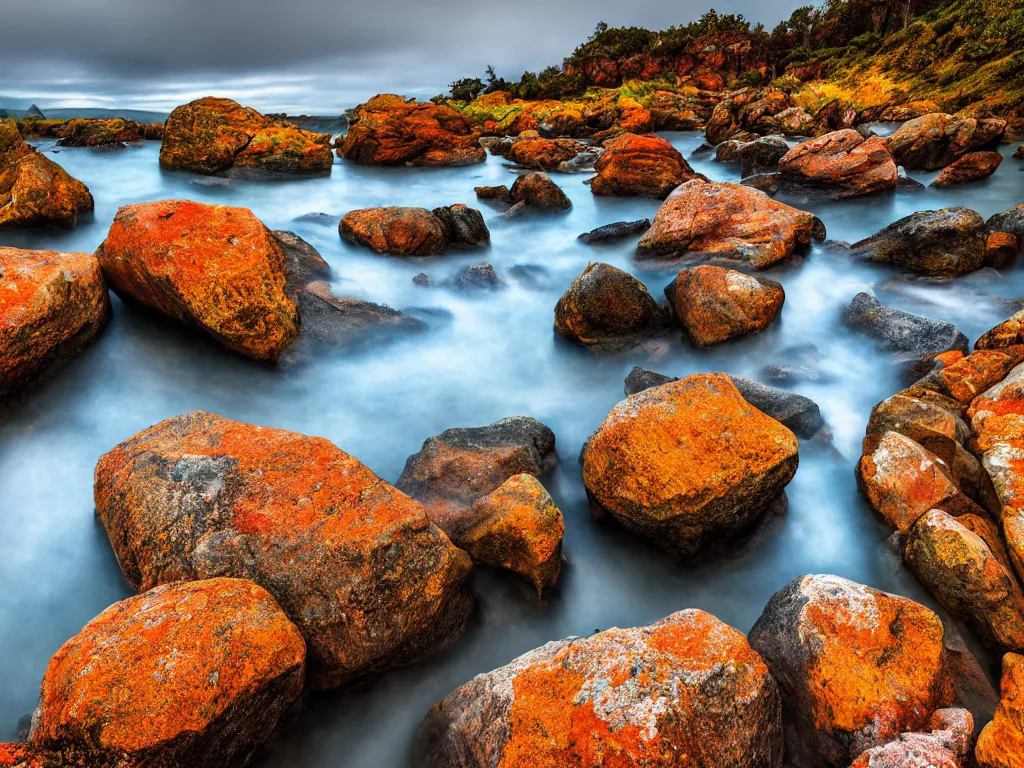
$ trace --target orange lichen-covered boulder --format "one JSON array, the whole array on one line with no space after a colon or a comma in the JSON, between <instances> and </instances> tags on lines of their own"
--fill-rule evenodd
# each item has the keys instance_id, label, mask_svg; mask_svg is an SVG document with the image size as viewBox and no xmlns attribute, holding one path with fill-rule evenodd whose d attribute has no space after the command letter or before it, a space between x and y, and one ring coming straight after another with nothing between
<instances>
[{"instance_id":1,"label":"orange lichen-covered boulder","mask_svg":"<svg viewBox=\"0 0 1024 768\"><path fill-rule=\"evenodd\" d=\"M303 130L289 123L272 119L229 99L206 97L175 108L165 123L159 162L163 168L207 174L217 173L234 167L276 173L329 173L333 161L329 134L318 134Z\"/></svg>"},{"instance_id":2,"label":"orange lichen-covered boulder","mask_svg":"<svg viewBox=\"0 0 1024 768\"><path fill-rule=\"evenodd\" d=\"M0 397L22 388L36 377L69 361L97 338L110 316L110 305L105 282L96 259L87 254L24 250L0 247Z\"/></svg>"},{"instance_id":3,"label":"orange lichen-covered boulder","mask_svg":"<svg viewBox=\"0 0 1024 768\"><path fill-rule=\"evenodd\" d=\"M354 458L324 439L236 422L198 411L167 420L126 440L99 459L96 470L95 505L126 579L133 588L144 590L161 583L226 575L248 578L268 589L299 628L309 647L309 677L314 688L334 688L374 673L413 662L458 638L472 604L466 585L471 560L426 518L422 506L387 484Z\"/></svg>"},{"instance_id":4,"label":"orange lichen-covered boulder","mask_svg":"<svg viewBox=\"0 0 1024 768\"><path fill-rule=\"evenodd\" d=\"M446 248L445 231L442 221L428 209L411 207L385 207L354 210L345 215L340 222L339 229L341 236L351 242L368 247L379 253L410 256L427 256L441 254Z\"/></svg>"},{"instance_id":5,"label":"orange lichen-covered boulder","mask_svg":"<svg viewBox=\"0 0 1024 768\"><path fill-rule=\"evenodd\" d=\"M558 171L561 164L569 162L579 155L593 151L590 146L576 140L563 138L553 139L533 138L514 142L510 147L506 155L509 161L518 165L542 171L551 172Z\"/></svg>"},{"instance_id":6,"label":"orange lichen-covered boulder","mask_svg":"<svg viewBox=\"0 0 1024 768\"><path fill-rule=\"evenodd\" d=\"M986 178L994 173L1002 162L1002 155L997 151L989 151L987 152L972 152L962 156L943 169L930 185L934 187L944 187L977 181Z\"/></svg>"},{"instance_id":7,"label":"orange lichen-covered boulder","mask_svg":"<svg viewBox=\"0 0 1024 768\"><path fill-rule=\"evenodd\" d=\"M601 196L642 196L663 199L680 184L698 177L681 154L666 140L656 136L627 133L606 144L606 149L595 165L597 175L590 186L593 194Z\"/></svg>"},{"instance_id":8,"label":"orange lichen-covered boulder","mask_svg":"<svg viewBox=\"0 0 1024 768\"><path fill-rule=\"evenodd\" d=\"M595 516L609 515L626 528L653 541L667 550L685 555L695 553L706 541L725 537L742 529L757 519L782 492L795 473L798 462L798 440L791 431L749 404L725 374L697 374L636 393L617 405L585 444L582 452L583 478Z\"/></svg>"},{"instance_id":9,"label":"orange lichen-covered boulder","mask_svg":"<svg viewBox=\"0 0 1024 768\"><path fill-rule=\"evenodd\" d=\"M943 624L931 610L910 600L831 575L810 575L796 578L773 596L749 635L751 646L761 654L781 688L784 704L787 756L797 768L845 767L865 750L886 744L904 732L921 729L935 710L949 705L954 695L944 665Z\"/></svg>"},{"instance_id":10,"label":"orange lichen-covered boulder","mask_svg":"<svg viewBox=\"0 0 1024 768\"><path fill-rule=\"evenodd\" d=\"M965 507L973 506L967 498L961 496L948 466L939 458L905 435L890 430L882 436L871 452L863 454L858 469L858 478L862 489L873 509L902 533L907 533L922 515L934 508L950 509L955 512L966 511Z\"/></svg>"},{"instance_id":11,"label":"orange lichen-covered boulder","mask_svg":"<svg viewBox=\"0 0 1024 768\"><path fill-rule=\"evenodd\" d=\"M554 432L532 417L518 416L503 419L483 427L449 429L424 441L421 450L408 458L401 476L396 484L398 489L423 503L431 520L456 541L474 524L473 503L501 487L509 478L523 473L539 476L551 470L558 462Z\"/></svg>"},{"instance_id":12,"label":"orange lichen-covered boulder","mask_svg":"<svg viewBox=\"0 0 1024 768\"><path fill-rule=\"evenodd\" d=\"M33 749L54 750L71 764L158 768L174 768L187 765L241 766L297 708L303 691L306 649L301 635L271 596L262 587L243 579L218 578L209 580L167 585L114 604L94 619L55 653L45 672L29 738Z\"/></svg>"},{"instance_id":13,"label":"orange lichen-covered boulder","mask_svg":"<svg viewBox=\"0 0 1024 768\"><path fill-rule=\"evenodd\" d=\"M982 537L948 514L939 510L931 510L921 517L910 530L905 555L907 565L951 613L963 620L988 644L1004 650L1024 650L1024 595L1008 563L1002 562ZM998 532L994 531L994 538L998 543Z\"/></svg>"},{"instance_id":14,"label":"orange lichen-covered boulder","mask_svg":"<svg viewBox=\"0 0 1024 768\"><path fill-rule=\"evenodd\" d=\"M959 708L949 708L936 711L930 719L923 732L902 733L896 740L864 752L852 763L851 768L966 768L965 758L969 751L973 735L974 721L969 711Z\"/></svg>"},{"instance_id":15,"label":"orange lichen-covered boulder","mask_svg":"<svg viewBox=\"0 0 1024 768\"><path fill-rule=\"evenodd\" d=\"M0 119L0 229L51 226L71 229L77 225L79 215L94 210L94 201L86 185L72 177L57 164L25 143L12 120Z\"/></svg>"},{"instance_id":16,"label":"orange lichen-covered boulder","mask_svg":"<svg viewBox=\"0 0 1024 768\"><path fill-rule=\"evenodd\" d=\"M275 362L299 333L299 311L286 293L286 254L266 226L249 209L201 204L180 199L119 207L106 239L95 253L111 286L118 294L187 324L200 328L228 348L259 361Z\"/></svg>"},{"instance_id":17,"label":"orange lichen-covered boulder","mask_svg":"<svg viewBox=\"0 0 1024 768\"><path fill-rule=\"evenodd\" d=\"M719 257L736 259L750 264L756 269L763 269L807 247L813 239L824 238L824 227L815 216L771 199L762 192L743 185L727 183L709 183L693 179L677 188L659 209L650 229L638 243L637 256L644 258Z\"/></svg>"},{"instance_id":18,"label":"orange lichen-covered boulder","mask_svg":"<svg viewBox=\"0 0 1024 768\"><path fill-rule=\"evenodd\" d=\"M580 344L614 348L624 347L660 333L667 327L668 315L649 293L645 285L630 274L608 264L591 262L556 304L554 315L554 330L561 337Z\"/></svg>"},{"instance_id":19,"label":"orange lichen-covered boulder","mask_svg":"<svg viewBox=\"0 0 1024 768\"><path fill-rule=\"evenodd\" d=\"M896 188L898 178L898 169L887 148L884 139L877 137L867 139L855 130L845 128L796 145L780 159L778 167L783 182L811 192L818 192L830 197L847 198L865 195Z\"/></svg>"},{"instance_id":20,"label":"orange lichen-covered boulder","mask_svg":"<svg viewBox=\"0 0 1024 768\"><path fill-rule=\"evenodd\" d=\"M486 153L479 143L480 134L467 117L451 107L429 103L412 103L393 95L379 95L356 108L347 133L337 150L339 156L356 163L370 165L459 166L481 163L486 160Z\"/></svg>"},{"instance_id":21,"label":"orange lichen-covered boulder","mask_svg":"<svg viewBox=\"0 0 1024 768\"><path fill-rule=\"evenodd\" d=\"M512 203L523 203L527 206L540 210L564 211L572 207L571 201L558 185L554 183L546 173L540 172L530 172L518 177L509 191L509 198Z\"/></svg>"},{"instance_id":22,"label":"orange lichen-covered boulder","mask_svg":"<svg viewBox=\"0 0 1024 768\"><path fill-rule=\"evenodd\" d=\"M975 350L988 350L1005 348L1024 344L1024 310L1020 310L1005 321L999 324L979 337L974 346Z\"/></svg>"},{"instance_id":23,"label":"orange lichen-covered boulder","mask_svg":"<svg viewBox=\"0 0 1024 768\"><path fill-rule=\"evenodd\" d=\"M918 169L932 171L943 168L969 152L994 149L1000 142L1005 132L1007 124L1005 120L995 118L983 119L955 117L945 113L932 113L907 121L895 132L886 138L887 145L896 163L910 170Z\"/></svg>"},{"instance_id":24,"label":"orange lichen-covered boulder","mask_svg":"<svg viewBox=\"0 0 1024 768\"><path fill-rule=\"evenodd\" d=\"M1024 768L1024 655L1009 653L1003 657L1003 668L1001 682L1001 699L991 722L986 725L978 739L975 751L975 758L979 768Z\"/></svg>"},{"instance_id":25,"label":"orange lichen-covered boulder","mask_svg":"<svg viewBox=\"0 0 1024 768\"><path fill-rule=\"evenodd\" d=\"M474 503L471 517L457 534L453 534L453 541L479 562L509 570L527 579L541 596L544 589L555 584L560 573L562 540L564 532L562 514L540 482L532 474L522 473L510 478L494 491Z\"/></svg>"},{"instance_id":26,"label":"orange lichen-covered boulder","mask_svg":"<svg viewBox=\"0 0 1024 768\"><path fill-rule=\"evenodd\" d=\"M504 667L479 675L434 705L423 720L417 740L418 763L426 768L468 768L475 766L558 768L668 768L672 766L718 766L722 768L778 768L782 763L783 740L779 691L761 658L751 649L743 635L704 611L686 609L644 628L607 630L587 637L553 642L517 658Z\"/></svg>"},{"instance_id":27,"label":"orange lichen-covered boulder","mask_svg":"<svg viewBox=\"0 0 1024 768\"><path fill-rule=\"evenodd\" d=\"M768 327L782 308L785 298L783 287L775 281L756 278L734 270L710 265L702 265L680 271L676 279L666 289L666 294L677 317L693 343L701 347L710 346L729 339L761 331Z\"/></svg>"},{"instance_id":28,"label":"orange lichen-covered boulder","mask_svg":"<svg viewBox=\"0 0 1024 768\"><path fill-rule=\"evenodd\" d=\"M111 119L71 119L60 130L61 137L58 142L59 146L72 147L95 147L116 145L145 140L146 127L134 121L121 118Z\"/></svg>"}]
</instances>

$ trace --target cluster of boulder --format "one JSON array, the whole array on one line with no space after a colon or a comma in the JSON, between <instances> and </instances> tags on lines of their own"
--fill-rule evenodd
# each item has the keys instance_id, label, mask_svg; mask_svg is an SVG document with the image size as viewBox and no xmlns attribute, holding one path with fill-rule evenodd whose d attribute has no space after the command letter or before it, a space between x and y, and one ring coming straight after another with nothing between
<instances>
[{"instance_id":1,"label":"cluster of boulder","mask_svg":"<svg viewBox=\"0 0 1024 768\"><path fill-rule=\"evenodd\" d=\"M519 175L510 188L504 185L474 187L478 199L496 201L510 206L503 215L507 218L511 218L528 210L554 212L563 212L572 208L572 202L565 193L550 177L547 173L536 171Z\"/></svg>"},{"instance_id":2,"label":"cluster of boulder","mask_svg":"<svg viewBox=\"0 0 1024 768\"><path fill-rule=\"evenodd\" d=\"M59 146L72 147L116 147L148 140L162 140L164 123L140 123L134 120L122 118L77 118L68 120L22 120L18 127L24 137L34 139L56 139Z\"/></svg>"}]
</instances>

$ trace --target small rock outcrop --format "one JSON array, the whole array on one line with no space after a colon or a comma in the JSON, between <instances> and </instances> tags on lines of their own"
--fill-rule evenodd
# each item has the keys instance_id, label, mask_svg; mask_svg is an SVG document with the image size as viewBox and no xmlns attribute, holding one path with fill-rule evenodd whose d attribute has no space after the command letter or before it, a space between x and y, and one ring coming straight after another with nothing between
<instances>
[{"instance_id":1,"label":"small rock outcrop","mask_svg":"<svg viewBox=\"0 0 1024 768\"><path fill-rule=\"evenodd\" d=\"M103 330L110 316L110 305L106 285L97 260L88 254L24 250L0 247L0 398L24 389L27 385L74 358L93 342Z\"/></svg>"},{"instance_id":2,"label":"small rock outcrop","mask_svg":"<svg viewBox=\"0 0 1024 768\"><path fill-rule=\"evenodd\" d=\"M897 164L909 170L935 171L945 167L967 153L994 149L1000 142L1006 130L1006 120L992 118L986 119L962 118L942 113L932 113L907 121L895 132L886 138L886 144Z\"/></svg>"},{"instance_id":3,"label":"small rock outcrop","mask_svg":"<svg viewBox=\"0 0 1024 768\"><path fill-rule=\"evenodd\" d=\"M974 721L969 711L959 708L938 709L926 725L923 732L902 733L899 738L882 746L872 748L862 753L852 764L851 768L948 768L966 768L966 760L973 737Z\"/></svg>"},{"instance_id":4,"label":"small rock outcrop","mask_svg":"<svg viewBox=\"0 0 1024 768\"><path fill-rule=\"evenodd\" d=\"M783 741L778 688L758 655L752 651L743 635L702 610L681 611L649 626L632 629L610 629L587 637L551 642L463 685L433 706L424 719L417 738L417 764L426 768L467 768L478 765L643 766L658 768L678 765L682 754L689 765L776 768L781 765Z\"/></svg>"},{"instance_id":5,"label":"small rock outcrop","mask_svg":"<svg viewBox=\"0 0 1024 768\"><path fill-rule=\"evenodd\" d=\"M1002 155L996 151L987 152L972 152L962 156L943 169L932 183L932 187L948 187L981 180L995 173L1002 161Z\"/></svg>"},{"instance_id":6,"label":"small rock outcrop","mask_svg":"<svg viewBox=\"0 0 1024 768\"><path fill-rule=\"evenodd\" d=\"M748 403L726 374L698 374L634 394L616 406L585 444L582 452L583 478L595 517L609 516L629 530L676 554L692 555L706 542L735 534L755 521L781 493L794 474L798 463L798 440L792 432Z\"/></svg>"},{"instance_id":7,"label":"small rock outcrop","mask_svg":"<svg viewBox=\"0 0 1024 768\"><path fill-rule=\"evenodd\" d=\"M591 262L556 304L554 315L554 330L561 337L583 345L616 348L628 346L663 332L668 327L668 314L648 292L646 286L630 274L610 265Z\"/></svg>"},{"instance_id":8,"label":"small rock outcrop","mask_svg":"<svg viewBox=\"0 0 1024 768\"><path fill-rule=\"evenodd\" d=\"M642 234L650 228L651 222L647 218L628 222L626 221L603 225L578 236L578 240L586 244L595 244L614 241Z\"/></svg>"},{"instance_id":9,"label":"small rock outcrop","mask_svg":"<svg viewBox=\"0 0 1024 768\"><path fill-rule=\"evenodd\" d=\"M873 235L853 244L852 255L873 263L889 264L920 274L936 277L955 277L977 270L985 264L987 239L985 220L975 211L965 208L946 208L937 210L916 212L889 225Z\"/></svg>"}]
</instances>

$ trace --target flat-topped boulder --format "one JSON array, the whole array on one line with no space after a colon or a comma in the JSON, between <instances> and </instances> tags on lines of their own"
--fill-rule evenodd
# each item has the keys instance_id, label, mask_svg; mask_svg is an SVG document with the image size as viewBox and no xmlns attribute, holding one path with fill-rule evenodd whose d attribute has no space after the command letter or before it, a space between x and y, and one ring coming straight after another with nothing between
<instances>
[{"instance_id":1,"label":"flat-topped boulder","mask_svg":"<svg viewBox=\"0 0 1024 768\"><path fill-rule=\"evenodd\" d=\"M650 228L637 245L637 256L645 259L716 258L733 259L747 263L756 269L764 269L783 259L806 249L813 239L824 239L824 226L814 215L773 200L761 191L737 184L706 182L693 179L674 190L659 210Z\"/></svg>"},{"instance_id":2,"label":"flat-topped boulder","mask_svg":"<svg viewBox=\"0 0 1024 768\"><path fill-rule=\"evenodd\" d=\"M951 705L953 693L945 665L943 624L931 610L910 600L832 575L809 575L796 578L771 598L749 635L751 646L762 656L779 685L783 698L787 756L796 768L846 767L865 750L886 744L903 733L922 729L936 710Z\"/></svg>"},{"instance_id":3,"label":"flat-topped boulder","mask_svg":"<svg viewBox=\"0 0 1024 768\"><path fill-rule=\"evenodd\" d=\"M670 306L693 344L700 347L706 347L731 339L762 331L769 326L781 310L785 300L785 293L781 285L775 281L754 277L738 271L711 265L700 265L695 267L681 270L676 278L665 290Z\"/></svg>"},{"instance_id":4,"label":"flat-topped boulder","mask_svg":"<svg viewBox=\"0 0 1024 768\"><path fill-rule=\"evenodd\" d=\"M77 225L79 216L92 211L94 207L93 198L85 184L72 177L56 163L24 142L12 120L0 119L0 230L7 229L52 226L71 230Z\"/></svg>"},{"instance_id":5,"label":"flat-topped boulder","mask_svg":"<svg viewBox=\"0 0 1024 768\"><path fill-rule=\"evenodd\" d=\"M607 264L592 261L557 302L554 313L554 331L563 338L587 346L596 346L615 349L628 346L661 333L669 326L669 315L650 294L645 285L630 274Z\"/></svg>"},{"instance_id":6,"label":"flat-topped boulder","mask_svg":"<svg viewBox=\"0 0 1024 768\"><path fill-rule=\"evenodd\" d=\"M165 583L224 575L251 579L269 591L300 630L308 646L309 683L316 689L337 688L382 671L411 663L456 640L473 605L466 582L472 563L427 517L422 506L376 476L359 461L326 440L277 429L252 425L197 411L167 420L130 438L102 456L96 466L94 504L128 584L140 591Z\"/></svg>"},{"instance_id":7,"label":"flat-topped boulder","mask_svg":"<svg viewBox=\"0 0 1024 768\"><path fill-rule=\"evenodd\" d=\"M700 177L692 169L680 152L664 139L656 136L627 133L606 143L604 152L595 165L596 176L591 183L591 191L597 196L642 196L663 199L674 189L684 182Z\"/></svg>"},{"instance_id":8,"label":"flat-topped boulder","mask_svg":"<svg viewBox=\"0 0 1024 768\"><path fill-rule=\"evenodd\" d=\"M869 237L854 243L852 247L852 255L872 263L888 264L920 274L937 277L956 277L979 269L985 264L987 235L985 221L977 212L966 208L956 207L935 210L919 211L896 221Z\"/></svg>"},{"instance_id":9,"label":"flat-topped boulder","mask_svg":"<svg viewBox=\"0 0 1024 768\"><path fill-rule=\"evenodd\" d=\"M62 765L116 765L128 768L169 768L188 765L241 766L294 715L300 705L305 675L306 646L298 630L267 591L248 580L216 577L210 580L168 584L111 605L58 650L47 666L29 736L30 749L58 754Z\"/></svg>"},{"instance_id":10,"label":"flat-topped boulder","mask_svg":"<svg viewBox=\"0 0 1024 768\"><path fill-rule=\"evenodd\" d=\"M339 156L356 163L368 165L462 166L485 162L486 153L479 143L480 133L461 112L444 105L409 102L397 95L378 95L354 110L347 133L337 149Z\"/></svg>"},{"instance_id":11,"label":"flat-topped boulder","mask_svg":"<svg viewBox=\"0 0 1024 768\"><path fill-rule=\"evenodd\" d=\"M676 554L691 555L709 541L731 537L758 519L791 481L798 464L798 440L790 430L749 404L726 374L698 374L633 394L617 405L585 444L582 453L583 477L594 516L610 517L629 530Z\"/></svg>"},{"instance_id":12,"label":"flat-topped boulder","mask_svg":"<svg viewBox=\"0 0 1024 768\"><path fill-rule=\"evenodd\" d=\"M866 139L856 130L846 129L826 134L798 144L778 161L782 184L819 196L840 199L861 196L894 189L897 185L898 169L883 139L876 137Z\"/></svg>"},{"instance_id":13,"label":"flat-topped boulder","mask_svg":"<svg viewBox=\"0 0 1024 768\"><path fill-rule=\"evenodd\" d=\"M272 119L229 99L206 97L178 107L172 112L165 124L159 161L163 168L213 175L234 168L259 172L293 174L329 173L333 160L329 134L318 134L303 130L290 123Z\"/></svg>"},{"instance_id":14,"label":"flat-topped boulder","mask_svg":"<svg viewBox=\"0 0 1024 768\"><path fill-rule=\"evenodd\" d=\"M249 209L207 205L178 199L119 207L106 239L95 252L104 273L117 294L203 331L233 351L264 362L276 362L299 333L299 310L288 294L286 253L267 227Z\"/></svg>"},{"instance_id":15,"label":"flat-topped boulder","mask_svg":"<svg viewBox=\"0 0 1024 768\"><path fill-rule=\"evenodd\" d=\"M686 609L644 628L606 630L587 637L553 642L517 658L504 667L479 675L434 705L423 720L417 739L417 764L429 768L464 768L469 765L506 766L610 766L658 768L685 765L757 768L776 768L782 764L783 741L778 690L760 657L752 651L743 635L706 612Z\"/></svg>"},{"instance_id":16,"label":"flat-topped boulder","mask_svg":"<svg viewBox=\"0 0 1024 768\"><path fill-rule=\"evenodd\" d=\"M106 286L98 261L89 254L28 250L0 247L0 387L0 398L22 389L30 383L70 361L96 340L110 318L110 305Z\"/></svg>"},{"instance_id":17,"label":"flat-topped boulder","mask_svg":"<svg viewBox=\"0 0 1024 768\"><path fill-rule=\"evenodd\" d=\"M1002 139L1007 125L1005 120L994 118L981 119L956 117L943 113L931 113L906 121L896 132L886 138L886 143L896 163L910 170L934 171L945 167L957 159L970 152L995 149Z\"/></svg>"}]
</instances>

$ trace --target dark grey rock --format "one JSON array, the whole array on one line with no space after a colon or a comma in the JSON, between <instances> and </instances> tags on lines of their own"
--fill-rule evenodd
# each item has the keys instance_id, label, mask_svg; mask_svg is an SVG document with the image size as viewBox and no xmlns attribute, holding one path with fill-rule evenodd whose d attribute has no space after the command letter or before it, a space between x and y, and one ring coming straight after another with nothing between
<instances>
[{"instance_id":1,"label":"dark grey rock","mask_svg":"<svg viewBox=\"0 0 1024 768\"><path fill-rule=\"evenodd\" d=\"M630 372L625 379L624 386L624 391L627 396L643 391L650 388L674 381L678 381L678 377L672 377L661 374L636 366Z\"/></svg>"},{"instance_id":2,"label":"dark grey rock","mask_svg":"<svg viewBox=\"0 0 1024 768\"><path fill-rule=\"evenodd\" d=\"M771 364L764 366L761 370L761 375L770 381L779 382L795 382L802 381L815 382L820 381L821 377L820 373L808 367L799 365L781 363L783 364Z\"/></svg>"},{"instance_id":3,"label":"dark grey rock","mask_svg":"<svg viewBox=\"0 0 1024 768\"><path fill-rule=\"evenodd\" d=\"M986 227L984 219L973 210L955 207L928 211L918 211L889 225L870 237L853 244L851 254L873 263L881 263L901 267L917 273L934 276L957 276L976 270L984 265L986 254Z\"/></svg>"},{"instance_id":4,"label":"dark grey rock","mask_svg":"<svg viewBox=\"0 0 1024 768\"><path fill-rule=\"evenodd\" d=\"M306 223L327 226L336 226L340 218L323 212L310 212L294 218L293 221L299 223Z\"/></svg>"},{"instance_id":5,"label":"dark grey rock","mask_svg":"<svg viewBox=\"0 0 1024 768\"><path fill-rule=\"evenodd\" d=\"M330 278L332 271L329 265L312 245L294 233L282 230L271 231L271 234L285 252L288 275L288 288L293 291L297 290L314 280L325 280Z\"/></svg>"},{"instance_id":6,"label":"dark grey rock","mask_svg":"<svg viewBox=\"0 0 1024 768\"><path fill-rule=\"evenodd\" d=\"M651 227L650 219L645 218L640 220L628 222L624 221L601 226L578 236L578 240L588 244L598 243L616 240L641 234Z\"/></svg>"},{"instance_id":7,"label":"dark grey rock","mask_svg":"<svg viewBox=\"0 0 1024 768\"><path fill-rule=\"evenodd\" d=\"M1024 202L1002 212L995 214L986 221L986 231L990 233L999 232L1006 232L1015 235L1018 239L1018 247L1024 247Z\"/></svg>"},{"instance_id":8,"label":"dark grey rock","mask_svg":"<svg viewBox=\"0 0 1024 768\"><path fill-rule=\"evenodd\" d=\"M729 376L737 388L746 400L757 409L780 422L800 437L806 439L814 436L824 424L818 405L812 400L801 395L777 389L743 377Z\"/></svg>"},{"instance_id":9,"label":"dark grey rock","mask_svg":"<svg viewBox=\"0 0 1024 768\"><path fill-rule=\"evenodd\" d=\"M763 136L748 142L731 139L719 144L715 151L715 159L719 162L741 162L742 176L744 177L776 170L782 157L788 153L790 147L781 136Z\"/></svg>"},{"instance_id":10,"label":"dark grey rock","mask_svg":"<svg viewBox=\"0 0 1024 768\"><path fill-rule=\"evenodd\" d=\"M464 273L455 280L455 286L459 288L493 288L498 286L501 282L492 265L485 262L478 264L472 265L466 269Z\"/></svg>"},{"instance_id":11,"label":"dark grey rock","mask_svg":"<svg viewBox=\"0 0 1024 768\"><path fill-rule=\"evenodd\" d=\"M433 282L431 278L427 273L422 272L414 276L412 280L414 284L425 287L433 286Z\"/></svg>"},{"instance_id":12,"label":"dark grey rock","mask_svg":"<svg viewBox=\"0 0 1024 768\"><path fill-rule=\"evenodd\" d=\"M462 204L456 204L451 206L435 208L432 212L441 222L444 231L447 247L459 249L470 249L484 247L490 244L490 234L481 212Z\"/></svg>"}]
</instances>

